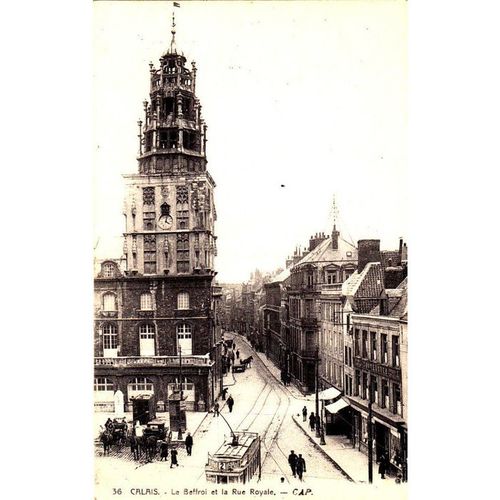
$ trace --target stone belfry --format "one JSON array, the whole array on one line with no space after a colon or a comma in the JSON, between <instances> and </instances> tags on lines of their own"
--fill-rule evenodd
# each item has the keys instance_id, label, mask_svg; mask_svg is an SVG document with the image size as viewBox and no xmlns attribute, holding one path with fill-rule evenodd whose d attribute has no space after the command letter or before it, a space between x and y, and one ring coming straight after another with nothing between
<instances>
[{"instance_id":1,"label":"stone belfry","mask_svg":"<svg viewBox=\"0 0 500 500\"><path fill-rule=\"evenodd\" d=\"M124 206L126 225L124 236L124 253L126 261L126 273L134 275L166 275L213 274L216 251L216 237L213 230L216 217L213 192L216 185L207 170L206 147L207 127L202 117L201 105L196 95L196 66L194 60L188 69L186 57L177 49L175 39L175 19L173 18L171 44L160 58L158 69L150 62L150 101L144 101L144 119L138 122L139 132L138 174L124 175L127 186L127 193Z\"/></svg>"}]
</instances>

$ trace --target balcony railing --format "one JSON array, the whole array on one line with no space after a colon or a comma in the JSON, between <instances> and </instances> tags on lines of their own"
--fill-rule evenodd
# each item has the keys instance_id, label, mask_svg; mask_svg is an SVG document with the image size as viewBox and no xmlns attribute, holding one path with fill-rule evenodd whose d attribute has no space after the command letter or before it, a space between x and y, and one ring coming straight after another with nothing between
<instances>
[{"instance_id":1,"label":"balcony railing","mask_svg":"<svg viewBox=\"0 0 500 500\"><path fill-rule=\"evenodd\" d=\"M133 366L179 366L179 356L132 356L128 357L118 357L114 358L104 357L94 357L94 365L97 366L126 367ZM215 363L210 360L208 356L194 355L189 355L185 356L182 356L182 366L211 366Z\"/></svg>"},{"instance_id":2,"label":"balcony railing","mask_svg":"<svg viewBox=\"0 0 500 500\"><path fill-rule=\"evenodd\" d=\"M317 318L312 316L307 316L309 317L304 317L300 318L300 323L302 327L307 328L314 328L318 326L318 322Z\"/></svg>"},{"instance_id":3,"label":"balcony railing","mask_svg":"<svg viewBox=\"0 0 500 500\"><path fill-rule=\"evenodd\" d=\"M324 291L339 291L339 293L342 289L342 283L333 283L331 284L322 284L321 286L321 290Z\"/></svg>"}]
</instances>

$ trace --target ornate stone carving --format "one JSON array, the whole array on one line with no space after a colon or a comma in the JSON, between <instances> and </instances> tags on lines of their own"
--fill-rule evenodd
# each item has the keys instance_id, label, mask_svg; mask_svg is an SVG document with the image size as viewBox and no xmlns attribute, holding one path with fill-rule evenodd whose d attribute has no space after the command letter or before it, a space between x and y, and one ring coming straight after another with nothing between
<instances>
[{"instance_id":1,"label":"ornate stone carving","mask_svg":"<svg viewBox=\"0 0 500 500\"><path fill-rule=\"evenodd\" d=\"M176 188L177 202L179 204L184 203L188 203L188 190L187 186L177 186Z\"/></svg>"},{"instance_id":2,"label":"ornate stone carving","mask_svg":"<svg viewBox=\"0 0 500 500\"><path fill-rule=\"evenodd\" d=\"M154 187L147 187L143 188L143 203L146 204L154 205L155 201L155 194Z\"/></svg>"}]
</instances>

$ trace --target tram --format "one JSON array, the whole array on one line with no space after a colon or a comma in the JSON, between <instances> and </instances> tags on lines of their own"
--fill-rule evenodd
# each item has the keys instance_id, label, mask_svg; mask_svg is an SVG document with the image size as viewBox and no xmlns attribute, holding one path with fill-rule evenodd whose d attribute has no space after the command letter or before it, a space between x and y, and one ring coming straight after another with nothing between
<instances>
[{"instance_id":1,"label":"tram","mask_svg":"<svg viewBox=\"0 0 500 500\"><path fill-rule=\"evenodd\" d=\"M222 484L233 483L246 483L252 478L257 470L260 478L261 459L260 438L258 434L253 432L241 432L237 431L231 436L225 437L224 442L213 455L208 454L208 462L205 468L206 476L206 480L210 482Z\"/></svg>"}]
</instances>

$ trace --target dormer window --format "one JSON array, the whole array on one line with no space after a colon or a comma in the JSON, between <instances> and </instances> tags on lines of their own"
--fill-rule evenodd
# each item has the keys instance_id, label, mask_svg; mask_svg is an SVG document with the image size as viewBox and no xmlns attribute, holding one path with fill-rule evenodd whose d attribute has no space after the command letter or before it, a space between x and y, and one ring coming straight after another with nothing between
<instances>
[{"instance_id":1,"label":"dormer window","mask_svg":"<svg viewBox=\"0 0 500 500\"><path fill-rule=\"evenodd\" d=\"M334 270L328 270L326 273L326 283L329 284L333 284L337 282L337 272Z\"/></svg>"},{"instance_id":2,"label":"dormer window","mask_svg":"<svg viewBox=\"0 0 500 500\"><path fill-rule=\"evenodd\" d=\"M116 274L116 266L113 262L108 262L103 264L101 269L102 271L102 276L106 278L110 278L115 276Z\"/></svg>"}]
</instances>

